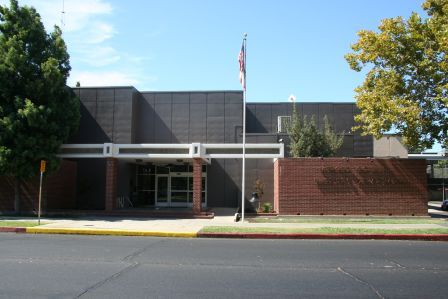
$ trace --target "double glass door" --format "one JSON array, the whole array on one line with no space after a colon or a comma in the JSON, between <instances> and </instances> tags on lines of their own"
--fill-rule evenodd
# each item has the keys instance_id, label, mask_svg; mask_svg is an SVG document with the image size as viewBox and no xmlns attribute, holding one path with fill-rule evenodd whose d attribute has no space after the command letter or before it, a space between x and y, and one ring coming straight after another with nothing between
<instances>
[{"instance_id":1,"label":"double glass door","mask_svg":"<svg viewBox=\"0 0 448 299\"><path fill-rule=\"evenodd\" d=\"M193 178L191 173L186 173L184 174L180 173L163 174L156 176L156 206L177 207L188 207L192 205L193 195ZM205 190L206 186L205 181L205 174L202 179L202 202L205 206L206 198L206 194Z\"/></svg>"}]
</instances>

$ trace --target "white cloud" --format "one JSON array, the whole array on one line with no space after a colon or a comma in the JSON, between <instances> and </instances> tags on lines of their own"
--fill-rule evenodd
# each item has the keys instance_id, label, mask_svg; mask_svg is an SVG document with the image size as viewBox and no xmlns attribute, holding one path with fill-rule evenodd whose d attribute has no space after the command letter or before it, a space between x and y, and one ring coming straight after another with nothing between
<instances>
[{"instance_id":1,"label":"white cloud","mask_svg":"<svg viewBox=\"0 0 448 299\"><path fill-rule=\"evenodd\" d=\"M97 72L83 71L79 72L73 71L70 77L68 84L70 86L75 86L76 82L80 82L81 86L120 86L135 85L140 81L131 75L122 72L116 71L102 71Z\"/></svg>"},{"instance_id":2,"label":"white cloud","mask_svg":"<svg viewBox=\"0 0 448 299\"><path fill-rule=\"evenodd\" d=\"M110 4L102 0L64 0L64 8L62 5L62 1L49 0L33 1L28 0L23 3L34 6L43 18L43 22L47 29L51 28L56 24L61 27L62 27L64 32L73 32L81 30L88 26L90 21L100 15L106 15L112 13L113 10Z\"/></svg>"},{"instance_id":3,"label":"white cloud","mask_svg":"<svg viewBox=\"0 0 448 299\"><path fill-rule=\"evenodd\" d=\"M79 71L73 70L69 79L67 83L70 86L75 86L77 82L80 82L81 86L85 87L98 86L133 86L140 85L145 90L154 90L151 85L157 81L157 77L151 76L146 76L142 74L139 70L126 69L125 71L118 71L114 70L108 71Z\"/></svg>"},{"instance_id":4,"label":"white cloud","mask_svg":"<svg viewBox=\"0 0 448 299\"><path fill-rule=\"evenodd\" d=\"M75 52L81 56L77 58L87 65L94 67L102 67L113 64L119 61L121 57L117 51L113 47L107 46L101 46L95 45L97 46L92 46L80 48Z\"/></svg>"},{"instance_id":5,"label":"white cloud","mask_svg":"<svg viewBox=\"0 0 448 299\"><path fill-rule=\"evenodd\" d=\"M141 84L148 89L158 78L145 76L145 71L142 67L144 61L152 58L148 57L140 57L126 52L120 51L115 46L118 33L114 27L114 10L108 0L20 0L20 5L35 6L47 30L51 31L55 24L61 27L64 39L68 48L72 69L68 84L74 86L78 80L82 86L121 85L134 85ZM0 4L9 6L9 0L0 0ZM154 32L157 36L160 32Z\"/></svg>"},{"instance_id":6,"label":"white cloud","mask_svg":"<svg viewBox=\"0 0 448 299\"><path fill-rule=\"evenodd\" d=\"M94 22L90 28L89 28L87 36L88 36L88 40L85 42L95 44L101 43L111 38L115 35L116 32L113 26L110 24L102 22Z\"/></svg>"}]
</instances>

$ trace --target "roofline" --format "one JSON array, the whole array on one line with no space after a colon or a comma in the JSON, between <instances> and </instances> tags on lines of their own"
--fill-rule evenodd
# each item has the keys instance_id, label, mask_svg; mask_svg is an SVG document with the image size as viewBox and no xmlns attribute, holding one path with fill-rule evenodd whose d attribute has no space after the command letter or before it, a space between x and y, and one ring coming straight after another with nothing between
<instances>
[{"instance_id":1,"label":"roofline","mask_svg":"<svg viewBox=\"0 0 448 299\"><path fill-rule=\"evenodd\" d=\"M309 101L311 102L297 102L295 103L299 105L308 104L314 104L312 105L321 104L356 104L356 102L313 102ZM260 102L256 101L252 102L253 101L249 101L245 103L247 104L246 105L254 104L259 105L267 104L265 105L280 104L292 104L292 103L288 101L270 102Z\"/></svg>"},{"instance_id":2,"label":"roofline","mask_svg":"<svg viewBox=\"0 0 448 299\"><path fill-rule=\"evenodd\" d=\"M138 91L143 94L146 93L215 93L213 92L220 93L243 93L243 91L241 90L181 90L177 91Z\"/></svg>"},{"instance_id":3,"label":"roofline","mask_svg":"<svg viewBox=\"0 0 448 299\"><path fill-rule=\"evenodd\" d=\"M133 89L137 91L141 94L155 94L160 93L164 94L175 93L241 93L242 95L243 91L241 90L186 90L170 91L166 90L160 91L141 91L131 85L127 86L84 86L76 87L70 86L70 88L75 89ZM321 102L305 101L295 102L300 105L307 104L340 104L340 105L347 104L356 104L356 101L337 102L333 101ZM287 104L292 102L286 101L267 101L269 102L260 101L254 100L256 101L246 101L246 105L256 104L257 105Z\"/></svg>"},{"instance_id":4,"label":"roofline","mask_svg":"<svg viewBox=\"0 0 448 299\"><path fill-rule=\"evenodd\" d=\"M74 86L70 86L70 88L75 89L112 89L110 88L117 89L133 89L137 90L134 86L128 85L130 86L80 86L78 87Z\"/></svg>"}]
</instances>

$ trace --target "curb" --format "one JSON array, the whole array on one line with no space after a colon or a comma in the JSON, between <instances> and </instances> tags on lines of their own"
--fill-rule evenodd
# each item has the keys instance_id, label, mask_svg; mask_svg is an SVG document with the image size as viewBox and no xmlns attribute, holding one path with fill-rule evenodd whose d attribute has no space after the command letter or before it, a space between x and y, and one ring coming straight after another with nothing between
<instances>
[{"instance_id":1,"label":"curb","mask_svg":"<svg viewBox=\"0 0 448 299\"><path fill-rule=\"evenodd\" d=\"M258 233L220 233L188 232L171 232L149 231L118 230L108 229L91 229L69 228L56 228L34 227L0 227L0 232L39 234L59 234L82 235L101 235L124 236L137 236L160 237L187 238L218 238L241 239L337 239L341 240L345 239L356 240L404 240L437 241L448 241L448 234L304 234L298 233L294 234Z\"/></svg>"},{"instance_id":2,"label":"curb","mask_svg":"<svg viewBox=\"0 0 448 299\"><path fill-rule=\"evenodd\" d=\"M89 229L67 228L58 228L30 227L26 229L25 233L44 234L64 234L87 235L101 235L124 236L141 236L164 237L194 238L198 236L196 232L171 232L149 231L118 230L106 229Z\"/></svg>"},{"instance_id":3,"label":"curb","mask_svg":"<svg viewBox=\"0 0 448 299\"><path fill-rule=\"evenodd\" d=\"M20 227L0 227L0 232L9 232L20 233L24 233L26 232L26 228Z\"/></svg>"},{"instance_id":4,"label":"curb","mask_svg":"<svg viewBox=\"0 0 448 299\"><path fill-rule=\"evenodd\" d=\"M360 240L410 240L433 241L448 241L448 234L277 234L273 233L269 234L257 233L205 233L199 232L197 235L198 238L223 238L246 239L349 239L353 240L357 239Z\"/></svg>"}]
</instances>

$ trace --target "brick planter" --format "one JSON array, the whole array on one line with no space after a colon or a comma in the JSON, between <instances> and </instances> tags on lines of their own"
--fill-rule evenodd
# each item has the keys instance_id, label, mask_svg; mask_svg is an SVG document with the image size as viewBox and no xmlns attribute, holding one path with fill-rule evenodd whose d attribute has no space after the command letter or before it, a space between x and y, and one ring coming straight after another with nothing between
<instances>
[{"instance_id":1,"label":"brick planter","mask_svg":"<svg viewBox=\"0 0 448 299\"><path fill-rule=\"evenodd\" d=\"M281 215L379 215L422 216L427 215L427 197L426 164L425 160L391 159L368 159L326 158L291 158L287 159L278 159L274 165L274 209Z\"/></svg>"}]
</instances>

